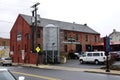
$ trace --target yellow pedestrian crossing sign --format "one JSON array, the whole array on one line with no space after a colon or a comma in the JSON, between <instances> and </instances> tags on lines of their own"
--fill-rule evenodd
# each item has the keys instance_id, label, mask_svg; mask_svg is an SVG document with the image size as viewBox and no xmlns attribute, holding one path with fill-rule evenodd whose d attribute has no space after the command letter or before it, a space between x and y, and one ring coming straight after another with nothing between
<instances>
[{"instance_id":1,"label":"yellow pedestrian crossing sign","mask_svg":"<svg viewBox=\"0 0 120 80\"><path fill-rule=\"evenodd\" d=\"M36 49L37 53L39 53L41 49L38 47Z\"/></svg>"}]
</instances>

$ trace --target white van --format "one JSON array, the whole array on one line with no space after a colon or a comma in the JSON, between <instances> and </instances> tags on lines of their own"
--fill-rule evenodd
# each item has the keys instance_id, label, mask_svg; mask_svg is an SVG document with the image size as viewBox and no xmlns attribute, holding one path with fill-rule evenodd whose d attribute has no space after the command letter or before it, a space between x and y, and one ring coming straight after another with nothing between
<instances>
[{"instance_id":1,"label":"white van","mask_svg":"<svg viewBox=\"0 0 120 80\"><path fill-rule=\"evenodd\" d=\"M92 52L86 52L82 55L81 56L80 58L79 56L79 60L81 64L85 62L91 62L96 64L103 63L107 60L106 59L105 52L103 51L96 51Z\"/></svg>"}]
</instances>

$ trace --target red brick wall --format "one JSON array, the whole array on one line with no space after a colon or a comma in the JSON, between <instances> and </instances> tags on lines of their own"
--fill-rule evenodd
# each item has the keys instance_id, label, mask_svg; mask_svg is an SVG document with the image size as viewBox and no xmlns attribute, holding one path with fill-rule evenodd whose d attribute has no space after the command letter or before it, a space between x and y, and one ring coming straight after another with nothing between
<instances>
[{"instance_id":1,"label":"red brick wall","mask_svg":"<svg viewBox=\"0 0 120 80\"><path fill-rule=\"evenodd\" d=\"M70 37L71 37L75 39L76 39L76 34L78 34L78 40L76 41L80 42L80 43L82 46L82 51L86 51L86 45L91 45L91 46L95 43L98 43L100 40L100 34L93 34L80 32L70 31L65 30L61 30L60 37L61 41L61 50L64 54L65 53L64 48L64 44L62 43L63 41L67 41L68 40L64 40L64 34L67 34L68 39ZM67 51L69 52L72 48L72 50L76 51L76 45L74 44L67 44L67 48L68 46ZM86 41L86 35L88 35L88 41ZM94 37L95 38L96 35L96 42L95 41Z\"/></svg>"},{"instance_id":2,"label":"red brick wall","mask_svg":"<svg viewBox=\"0 0 120 80\"><path fill-rule=\"evenodd\" d=\"M25 52L30 52L30 45L31 39L29 38L28 40L26 35L29 35L30 36L31 31L29 26L21 16L18 16L18 17L10 33L10 51L13 51L14 52L14 56L13 57L15 58L13 58L15 62L17 62L19 57L20 62L24 62L23 61L21 58L21 54L22 56L21 51L21 50L25 50ZM22 36L22 40L21 41L17 41L17 33L20 32L21 32Z\"/></svg>"}]
</instances>

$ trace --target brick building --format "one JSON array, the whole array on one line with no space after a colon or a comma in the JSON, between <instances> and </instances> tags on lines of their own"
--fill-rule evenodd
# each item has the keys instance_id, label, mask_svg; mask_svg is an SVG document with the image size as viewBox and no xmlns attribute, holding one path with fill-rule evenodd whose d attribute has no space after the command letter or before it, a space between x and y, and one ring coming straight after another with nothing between
<instances>
[{"instance_id":1,"label":"brick building","mask_svg":"<svg viewBox=\"0 0 120 80\"><path fill-rule=\"evenodd\" d=\"M6 38L0 38L0 57L9 57L9 51L10 43L10 39Z\"/></svg>"},{"instance_id":2,"label":"brick building","mask_svg":"<svg viewBox=\"0 0 120 80\"><path fill-rule=\"evenodd\" d=\"M59 46L59 57L62 54L68 55L70 51L79 52L84 51L88 51L92 50L92 44L97 43L99 42L100 38L100 34L94 30L87 26L87 24L82 25L80 24L65 22L54 20L42 18L40 18L40 22L37 23L37 30L35 30L36 36L34 33L34 47L38 44L42 45L41 46L41 49L44 50L45 43L44 42L45 38L44 33L44 28L49 25L55 26L59 28L59 32L58 36L59 36L57 40L59 44L60 45L56 45ZM33 65L36 61L36 54L32 53L31 50L32 45L31 43L32 41L31 36L32 30L31 32L32 26L32 20L31 22L32 17L33 16L31 16L20 14L15 22L13 27L12 28L10 32L10 50L12 54L11 56L12 56L14 62L18 62L22 63L24 62L29 63L33 63ZM24 56L25 60L21 58ZM23 55L22 54L22 50L24 53L24 55ZM47 33L47 32L45 33L49 35L51 35ZM52 35L52 31L50 31L51 33ZM53 43L50 45L54 45ZM54 31L53 32L54 34Z\"/></svg>"},{"instance_id":3,"label":"brick building","mask_svg":"<svg viewBox=\"0 0 120 80\"><path fill-rule=\"evenodd\" d=\"M9 47L10 45L10 39L4 38L0 38L0 46L3 47Z\"/></svg>"}]
</instances>

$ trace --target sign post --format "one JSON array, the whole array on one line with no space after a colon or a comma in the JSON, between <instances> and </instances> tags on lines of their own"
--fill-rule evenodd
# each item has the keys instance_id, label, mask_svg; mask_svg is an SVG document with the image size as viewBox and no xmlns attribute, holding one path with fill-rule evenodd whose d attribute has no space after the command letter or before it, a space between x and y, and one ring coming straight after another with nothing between
<instances>
[{"instance_id":1,"label":"sign post","mask_svg":"<svg viewBox=\"0 0 120 80\"><path fill-rule=\"evenodd\" d=\"M106 36L105 38L104 36L104 50L107 58L106 61L106 72L110 72L109 65L108 57L110 50L110 38Z\"/></svg>"},{"instance_id":2,"label":"sign post","mask_svg":"<svg viewBox=\"0 0 120 80\"><path fill-rule=\"evenodd\" d=\"M38 47L36 47L37 56L36 65L37 66L38 66L39 60L39 53L41 50L39 45Z\"/></svg>"}]
</instances>

